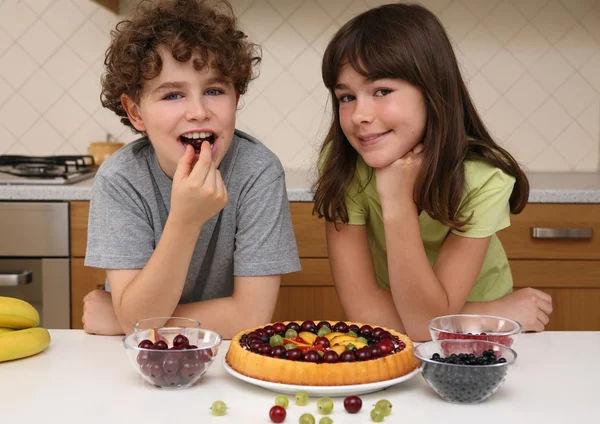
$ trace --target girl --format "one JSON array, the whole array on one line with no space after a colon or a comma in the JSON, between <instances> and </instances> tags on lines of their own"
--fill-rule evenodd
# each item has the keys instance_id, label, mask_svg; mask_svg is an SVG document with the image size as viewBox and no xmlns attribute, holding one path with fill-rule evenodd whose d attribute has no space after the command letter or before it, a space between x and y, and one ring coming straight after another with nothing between
<instances>
[{"instance_id":1,"label":"girl","mask_svg":"<svg viewBox=\"0 0 600 424\"><path fill-rule=\"evenodd\" d=\"M429 339L427 321L436 316L457 313L479 313L505 316L519 321L526 331L542 331L552 311L551 296L530 288L512 293L513 282L507 257L496 233L510 225L509 214L521 212L528 202L529 186L526 176L510 154L494 142L478 114L463 82L451 44L440 22L430 11L418 5L390 4L367 11L345 24L331 40L325 52L322 65L324 83L331 93L334 119L322 148L319 162L320 174L315 186L315 212L325 219L330 264L337 291L348 319L359 322L369 322L403 331L416 341Z\"/></svg>"}]
</instances>

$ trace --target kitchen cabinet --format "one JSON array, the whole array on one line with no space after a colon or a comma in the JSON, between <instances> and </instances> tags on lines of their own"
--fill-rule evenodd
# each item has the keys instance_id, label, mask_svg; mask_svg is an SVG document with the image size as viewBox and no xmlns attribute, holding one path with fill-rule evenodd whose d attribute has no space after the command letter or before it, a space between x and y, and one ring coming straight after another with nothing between
<instances>
[{"instance_id":1,"label":"kitchen cabinet","mask_svg":"<svg viewBox=\"0 0 600 424\"><path fill-rule=\"evenodd\" d=\"M119 0L91 0L94 2L117 14L119 13Z\"/></svg>"},{"instance_id":2,"label":"kitchen cabinet","mask_svg":"<svg viewBox=\"0 0 600 424\"><path fill-rule=\"evenodd\" d=\"M529 204L521 214L511 216L512 225L498 234L510 260L516 289L531 286L549 293L554 299L554 311L547 330L600 330L600 236L600 204ZM302 267L300 272L284 275L273 320L289 320L320 319L340 320L345 318L331 277L327 255L324 225L324 221L311 214L313 203L291 202L290 206ZM71 202L72 302L73 328L81 328L82 299L88 291L104 285L104 271L83 266L87 234L88 201ZM535 228L572 229L586 230L582 233L592 233L591 238L569 239L545 238L534 238L531 230Z\"/></svg>"}]
</instances>

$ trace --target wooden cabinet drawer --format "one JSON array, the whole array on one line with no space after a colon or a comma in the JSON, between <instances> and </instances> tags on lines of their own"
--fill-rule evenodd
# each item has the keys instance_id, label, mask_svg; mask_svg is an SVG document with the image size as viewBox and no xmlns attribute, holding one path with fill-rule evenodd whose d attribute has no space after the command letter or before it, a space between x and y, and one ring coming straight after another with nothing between
<instances>
[{"instance_id":1,"label":"wooden cabinet drawer","mask_svg":"<svg viewBox=\"0 0 600 424\"><path fill-rule=\"evenodd\" d=\"M106 274L103 269L96 268L84 267L84 258L71 258L71 329L83 329L81 320L83 312L83 299L90 291L103 288L105 283Z\"/></svg>"},{"instance_id":2,"label":"wooden cabinet drawer","mask_svg":"<svg viewBox=\"0 0 600 424\"><path fill-rule=\"evenodd\" d=\"M291 202L290 205L292 221L300 257L303 258L319 258L328 257L325 232L325 219L319 219L316 215L312 216L313 202Z\"/></svg>"},{"instance_id":3,"label":"wooden cabinet drawer","mask_svg":"<svg viewBox=\"0 0 600 424\"><path fill-rule=\"evenodd\" d=\"M509 259L600 259L600 204L528 204L522 213L517 215L511 215L511 226L498 233ZM591 237L582 239L548 238L534 238L532 233L534 228L563 229L571 229L591 231Z\"/></svg>"},{"instance_id":4,"label":"wooden cabinet drawer","mask_svg":"<svg viewBox=\"0 0 600 424\"><path fill-rule=\"evenodd\" d=\"M88 219L90 203L89 201L72 201L70 204L70 241L71 257L85 257L87 242Z\"/></svg>"},{"instance_id":5,"label":"wooden cabinet drawer","mask_svg":"<svg viewBox=\"0 0 600 424\"><path fill-rule=\"evenodd\" d=\"M334 286L328 258L300 258L301 267L302 267L301 271L289 274L282 274L281 286Z\"/></svg>"},{"instance_id":6,"label":"wooden cabinet drawer","mask_svg":"<svg viewBox=\"0 0 600 424\"><path fill-rule=\"evenodd\" d=\"M281 321L292 320L301 321L309 319L314 320L344 320L345 316L338 298L337 293L334 287L281 287L275 311L273 315L273 321Z\"/></svg>"}]
</instances>

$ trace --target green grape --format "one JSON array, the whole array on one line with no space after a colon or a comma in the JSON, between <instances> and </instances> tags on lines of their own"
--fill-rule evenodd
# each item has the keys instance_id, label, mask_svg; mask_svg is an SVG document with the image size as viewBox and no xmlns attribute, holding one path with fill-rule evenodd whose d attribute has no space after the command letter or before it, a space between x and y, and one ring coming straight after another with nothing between
<instances>
[{"instance_id":1,"label":"green grape","mask_svg":"<svg viewBox=\"0 0 600 424\"><path fill-rule=\"evenodd\" d=\"M293 337L297 337L298 335L297 331L292 329L287 329L285 333L285 338L289 339Z\"/></svg>"},{"instance_id":2,"label":"green grape","mask_svg":"<svg viewBox=\"0 0 600 424\"><path fill-rule=\"evenodd\" d=\"M283 395L278 395L275 399L275 405L277 405L282 407L285 409L287 409L289 404L289 401L287 397Z\"/></svg>"},{"instance_id":3,"label":"green grape","mask_svg":"<svg viewBox=\"0 0 600 424\"><path fill-rule=\"evenodd\" d=\"M327 415L331 413L333 409L334 405L334 404L331 398L325 397L320 399L319 399L317 403L317 407L320 414L325 415Z\"/></svg>"},{"instance_id":4,"label":"green grape","mask_svg":"<svg viewBox=\"0 0 600 424\"><path fill-rule=\"evenodd\" d=\"M294 343L288 343L286 344L285 344L284 348L287 350L293 349L297 347Z\"/></svg>"},{"instance_id":5,"label":"green grape","mask_svg":"<svg viewBox=\"0 0 600 424\"><path fill-rule=\"evenodd\" d=\"M392 411L392 405L388 400L384 399L382 399L377 402L374 407L382 410L386 416L390 415Z\"/></svg>"},{"instance_id":6,"label":"green grape","mask_svg":"<svg viewBox=\"0 0 600 424\"><path fill-rule=\"evenodd\" d=\"M346 346L346 350L351 351L355 350L357 349L355 345L351 343L348 343Z\"/></svg>"},{"instance_id":7,"label":"green grape","mask_svg":"<svg viewBox=\"0 0 600 424\"><path fill-rule=\"evenodd\" d=\"M306 406L309 400L309 397L307 393L303 391L302 391L295 393L295 403L300 406Z\"/></svg>"},{"instance_id":8,"label":"green grape","mask_svg":"<svg viewBox=\"0 0 600 424\"><path fill-rule=\"evenodd\" d=\"M315 424L315 418L310 413L306 413L302 415L301 415L299 419L299 424Z\"/></svg>"},{"instance_id":9,"label":"green grape","mask_svg":"<svg viewBox=\"0 0 600 424\"><path fill-rule=\"evenodd\" d=\"M323 337L327 334L331 333L331 329L325 326L322 326L318 331L317 336L319 337Z\"/></svg>"},{"instance_id":10,"label":"green grape","mask_svg":"<svg viewBox=\"0 0 600 424\"><path fill-rule=\"evenodd\" d=\"M269 341L270 346L273 347L277 346L282 345L284 344L283 339L280 335L272 335Z\"/></svg>"},{"instance_id":11,"label":"green grape","mask_svg":"<svg viewBox=\"0 0 600 424\"><path fill-rule=\"evenodd\" d=\"M356 333L353 331L348 331L346 335L348 336L357 337L358 337L357 333Z\"/></svg>"},{"instance_id":12,"label":"green grape","mask_svg":"<svg viewBox=\"0 0 600 424\"><path fill-rule=\"evenodd\" d=\"M323 417L319 420L319 424L333 424L333 420L329 417L325 417L327 416Z\"/></svg>"},{"instance_id":13,"label":"green grape","mask_svg":"<svg viewBox=\"0 0 600 424\"><path fill-rule=\"evenodd\" d=\"M371 411L370 415L373 422L381 422L384 420L385 414L381 409L377 408L376 408Z\"/></svg>"},{"instance_id":14,"label":"green grape","mask_svg":"<svg viewBox=\"0 0 600 424\"><path fill-rule=\"evenodd\" d=\"M325 356L324 355L324 352L321 350L318 349L316 350L321 357Z\"/></svg>"},{"instance_id":15,"label":"green grape","mask_svg":"<svg viewBox=\"0 0 600 424\"><path fill-rule=\"evenodd\" d=\"M359 342L363 343L368 344L368 342L366 338L362 337L358 337L357 340Z\"/></svg>"},{"instance_id":16,"label":"green grape","mask_svg":"<svg viewBox=\"0 0 600 424\"><path fill-rule=\"evenodd\" d=\"M222 416L226 414L226 411L227 407L225 403L221 401L215 401L211 406L211 411L213 415L218 416Z\"/></svg>"}]
</instances>

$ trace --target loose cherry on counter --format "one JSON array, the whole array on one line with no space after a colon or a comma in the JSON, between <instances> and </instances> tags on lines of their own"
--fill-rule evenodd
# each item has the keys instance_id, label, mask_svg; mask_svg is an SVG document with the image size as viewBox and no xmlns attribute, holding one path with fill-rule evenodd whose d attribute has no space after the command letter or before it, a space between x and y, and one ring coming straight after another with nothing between
<instances>
[{"instance_id":1,"label":"loose cherry on counter","mask_svg":"<svg viewBox=\"0 0 600 424\"><path fill-rule=\"evenodd\" d=\"M277 423L281 423L285 420L286 416L286 411L283 407L276 405L270 409L269 416L272 422Z\"/></svg>"}]
</instances>

